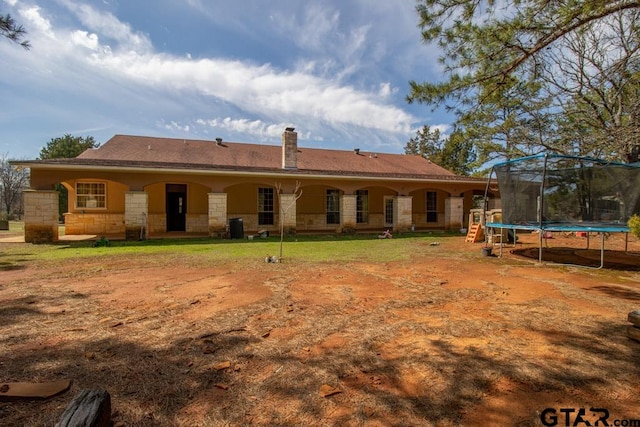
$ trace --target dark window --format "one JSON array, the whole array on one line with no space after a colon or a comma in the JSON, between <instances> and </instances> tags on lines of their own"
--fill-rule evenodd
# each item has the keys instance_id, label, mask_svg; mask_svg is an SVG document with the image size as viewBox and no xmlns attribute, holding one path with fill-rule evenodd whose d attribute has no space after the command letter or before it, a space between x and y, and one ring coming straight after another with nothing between
<instances>
[{"instance_id":1,"label":"dark window","mask_svg":"<svg viewBox=\"0 0 640 427\"><path fill-rule=\"evenodd\" d=\"M360 224L365 224L369 222L369 207L368 190L356 190L356 222Z\"/></svg>"},{"instance_id":2,"label":"dark window","mask_svg":"<svg viewBox=\"0 0 640 427\"><path fill-rule=\"evenodd\" d=\"M273 188L258 188L258 225L274 225L274 197Z\"/></svg>"},{"instance_id":3,"label":"dark window","mask_svg":"<svg viewBox=\"0 0 640 427\"><path fill-rule=\"evenodd\" d=\"M394 221L394 208L395 202L393 197L385 197L384 201L385 219L385 225L393 225Z\"/></svg>"},{"instance_id":4,"label":"dark window","mask_svg":"<svg viewBox=\"0 0 640 427\"><path fill-rule=\"evenodd\" d=\"M326 191L326 220L327 224L340 224L340 194L339 190L331 189Z\"/></svg>"},{"instance_id":5,"label":"dark window","mask_svg":"<svg viewBox=\"0 0 640 427\"><path fill-rule=\"evenodd\" d=\"M430 223L434 222L438 222L437 203L437 193L429 191L426 194L426 222Z\"/></svg>"}]
</instances>

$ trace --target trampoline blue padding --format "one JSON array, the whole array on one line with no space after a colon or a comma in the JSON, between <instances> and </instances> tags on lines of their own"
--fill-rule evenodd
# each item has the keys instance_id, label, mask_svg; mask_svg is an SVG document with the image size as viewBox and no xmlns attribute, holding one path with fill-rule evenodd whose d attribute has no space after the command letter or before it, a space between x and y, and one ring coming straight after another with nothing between
<instances>
[{"instance_id":1,"label":"trampoline blue padding","mask_svg":"<svg viewBox=\"0 0 640 427\"><path fill-rule=\"evenodd\" d=\"M484 225L488 228L509 229L514 230L514 243L516 239L515 234L517 230L525 230L539 233L540 237L539 252L539 262L542 262L542 253L543 249L542 244L543 236L545 232L583 232L592 233L590 232L600 233L601 237L600 256L600 268L604 267L605 237L605 233L625 233L625 254L627 250L629 227L621 224L601 223L589 223L565 224L559 223L525 224L510 224L488 222ZM500 256L502 253L502 242L500 245ZM589 243L587 243L587 248L589 247Z\"/></svg>"},{"instance_id":2,"label":"trampoline blue padding","mask_svg":"<svg viewBox=\"0 0 640 427\"><path fill-rule=\"evenodd\" d=\"M518 224L490 223L486 223L486 227L506 229L523 230L535 231L568 232L578 232L615 233L629 233L629 227L621 224L593 223L564 224L560 223L526 224Z\"/></svg>"}]
</instances>

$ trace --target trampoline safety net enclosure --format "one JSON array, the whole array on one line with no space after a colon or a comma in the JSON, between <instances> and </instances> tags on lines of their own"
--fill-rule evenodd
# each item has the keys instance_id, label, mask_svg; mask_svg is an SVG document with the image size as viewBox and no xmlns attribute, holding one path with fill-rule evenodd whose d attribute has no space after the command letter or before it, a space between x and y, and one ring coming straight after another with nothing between
<instances>
[{"instance_id":1,"label":"trampoline safety net enclosure","mask_svg":"<svg viewBox=\"0 0 640 427\"><path fill-rule=\"evenodd\" d=\"M540 229L567 228L595 229L614 228L620 231L627 227L627 221L635 213L640 212L640 166L636 164L613 163L592 158L569 156L554 154L543 154L512 160L494 165L493 170L497 177L502 204L502 224L511 228L527 228L533 226Z\"/></svg>"}]
</instances>

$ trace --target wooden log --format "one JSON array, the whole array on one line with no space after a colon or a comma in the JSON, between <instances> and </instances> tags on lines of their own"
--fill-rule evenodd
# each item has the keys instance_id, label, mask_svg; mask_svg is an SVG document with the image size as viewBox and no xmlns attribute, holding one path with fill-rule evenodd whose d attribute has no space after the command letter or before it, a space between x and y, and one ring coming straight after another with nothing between
<instances>
[{"instance_id":1,"label":"wooden log","mask_svg":"<svg viewBox=\"0 0 640 427\"><path fill-rule=\"evenodd\" d=\"M634 325L638 327L640 327L640 310L636 310L628 313L628 321L632 323Z\"/></svg>"},{"instance_id":2,"label":"wooden log","mask_svg":"<svg viewBox=\"0 0 640 427\"><path fill-rule=\"evenodd\" d=\"M111 418L111 407L110 396L108 392L104 390L82 390L72 401L65 410L60 420L54 427L109 427L112 425Z\"/></svg>"},{"instance_id":3,"label":"wooden log","mask_svg":"<svg viewBox=\"0 0 640 427\"><path fill-rule=\"evenodd\" d=\"M637 341L640 342L640 329L639 327L631 326L627 326L627 333L628 337Z\"/></svg>"}]
</instances>

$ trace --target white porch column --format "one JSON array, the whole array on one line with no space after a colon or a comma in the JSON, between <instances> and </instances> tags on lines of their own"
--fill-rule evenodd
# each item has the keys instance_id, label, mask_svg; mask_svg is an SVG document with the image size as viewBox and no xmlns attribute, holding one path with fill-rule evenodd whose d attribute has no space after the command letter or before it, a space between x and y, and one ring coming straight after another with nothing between
<instances>
[{"instance_id":1,"label":"white porch column","mask_svg":"<svg viewBox=\"0 0 640 427\"><path fill-rule=\"evenodd\" d=\"M464 197L450 197L445 200L445 214L444 225L445 229L450 230L458 230L463 227L464 205Z\"/></svg>"},{"instance_id":2,"label":"white porch column","mask_svg":"<svg viewBox=\"0 0 640 427\"><path fill-rule=\"evenodd\" d=\"M413 219L412 218L412 196L397 196L395 206L396 211L394 214L394 218L395 222L393 227L395 231L410 231Z\"/></svg>"},{"instance_id":3,"label":"white porch column","mask_svg":"<svg viewBox=\"0 0 640 427\"><path fill-rule=\"evenodd\" d=\"M222 237L226 236L227 226L227 193L208 193L208 217L209 235L212 237Z\"/></svg>"},{"instance_id":4,"label":"white porch column","mask_svg":"<svg viewBox=\"0 0 640 427\"><path fill-rule=\"evenodd\" d=\"M148 238L148 194L143 191L129 191L125 193L125 240L138 240L142 238Z\"/></svg>"},{"instance_id":5,"label":"white porch column","mask_svg":"<svg viewBox=\"0 0 640 427\"><path fill-rule=\"evenodd\" d=\"M59 193L56 191L25 190L23 194L24 196L24 214L25 242L30 243L50 243L58 240L59 209L58 205Z\"/></svg>"},{"instance_id":6,"label":"white porch column","mask_svg":"<svg viewBox=\"0 0 640 427\"><path fill-rule=\"evenodd\" d=\"M357 195L343 194L341 202L340 221L342 232L355 232L356 225L357 221Z\"/></svg>"},{"instance_id":7,"label":"white porch column","mask_svg":"<svg viewBox=\"0 0 640 427\"><path fill-rule=\"evenodd\" d=\"M297 222L296 194L288 194L282 193L279 196L280 209L279 207L279 220L284 234L287 235L296 234Z\"/></svg>"}]
</instances>

